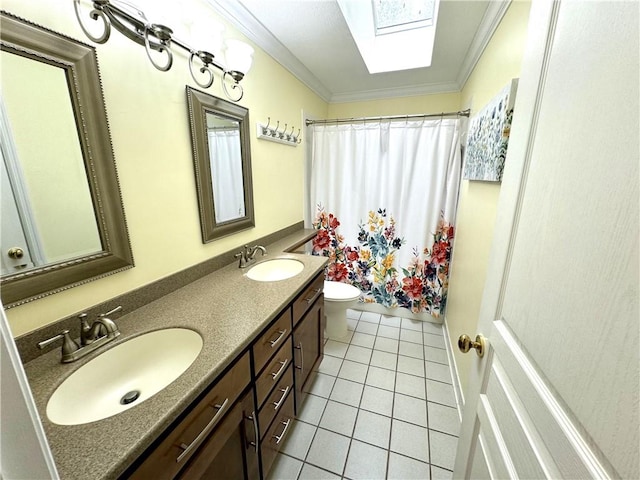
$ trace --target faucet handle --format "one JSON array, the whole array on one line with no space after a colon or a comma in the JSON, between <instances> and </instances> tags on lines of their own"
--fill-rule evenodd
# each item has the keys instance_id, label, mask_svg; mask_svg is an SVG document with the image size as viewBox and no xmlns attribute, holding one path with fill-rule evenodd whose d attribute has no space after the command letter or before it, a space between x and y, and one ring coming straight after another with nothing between
<instances>
[{"instance_id":1,"label":"faucet handle","mask_svg":"<svg viewBox=\"0 0 640 480\"><path fill-rule=\"evenodd\" d=\"M37 345L39 349L44 349L49 345L60 339L64 340L63 341L62 346L62 356L67 355L79 349L78 345L75 341L70 338L69 334L69 330L64 330L59 334L40 342Z\"/></svg>"},{"instance_id":2,"label":"faucet handle","mask_svg":"<svg viewBox=\"0 0 640 480\"><path fill-rule=\"evenodd\" d=\"M105 317L109 316L117 312L121 311L123 307L120 305L105 313L99 314L98 316L102 318Z\"/></svg>"}]
</instances>

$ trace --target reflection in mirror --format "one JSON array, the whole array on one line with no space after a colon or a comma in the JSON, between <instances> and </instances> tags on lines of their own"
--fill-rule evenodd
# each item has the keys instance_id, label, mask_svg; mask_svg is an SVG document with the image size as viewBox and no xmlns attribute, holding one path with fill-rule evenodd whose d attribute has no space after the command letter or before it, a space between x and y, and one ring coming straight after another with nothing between
<instances>
[{"instance_id":1,"label":"reflection in mirror","mask_svg":"<svg viewBox=\"0 0 640 480\"><path fill-rule=\"evenodd\" d=\"M21 250L23 255L2 255L2 275L26 271L28 269L101 251L102 247L93 209L66 79L62 70L53 66L6 52L0 52L0 61L3 67L0 102L0 113L2 117L2 185L8 187L2 191L2 229L0 233L2 246ZM45 90L40 85L48 85Z\"/></svg>"},{"instance_id":2,"label":"reflection in mirror","mask_svg":"<svg viewBox=\"0 0 640 480\"><path fill-rule=\"evenodd\" d=\"M1 232L2 300L7 308L131 267L133 263L110 140L95 52L91 47L3 12L0 39L2 70L0 89L0 153L2 157L2 228Z\"/></svg>"},{"instance_id":3,"label":"reflection in mirror","mask_svg":"<svg viewBox=\"0 0 640 480\"><path fill-rule=\"evenodd\" d=\"M194 160L203 242L207 243L216 238L255 226L254 217L252 191L248 109L191 88L187 86L187 92Z\"/></svg>"}]
</instances>

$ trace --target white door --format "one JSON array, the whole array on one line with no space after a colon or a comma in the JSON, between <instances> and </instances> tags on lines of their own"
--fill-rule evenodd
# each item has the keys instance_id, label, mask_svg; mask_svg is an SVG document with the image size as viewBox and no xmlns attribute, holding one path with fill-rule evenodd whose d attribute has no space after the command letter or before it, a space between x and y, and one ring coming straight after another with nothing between
<instances>
[{"instance_id":1,"label":"white door","mask_svg":"<svg viewBox=\"0 0 640 480\"><path fill-rule=\"evenodd\" d=\"M454 473L454 478L640 478L639 457L639 209L639 4L635 2L562 2L532 2L528 44L522 69L490 263L477 332L486 337L488 346L483 357L475 357L466 402Z\"/></svg>"}]
</instances>

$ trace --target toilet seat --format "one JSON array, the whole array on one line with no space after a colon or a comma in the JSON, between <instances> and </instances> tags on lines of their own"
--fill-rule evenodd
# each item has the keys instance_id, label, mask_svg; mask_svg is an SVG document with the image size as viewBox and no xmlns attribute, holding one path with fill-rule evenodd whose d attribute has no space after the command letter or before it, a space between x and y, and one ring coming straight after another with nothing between
<instances>
[{"instance_id":1,"label":"toilet seat","mask_svg":"<svg viewBox=\"0 0 640 480\"><path fill-rule=\"evenodd\" d=\"M349 284L331 281L324 281L324 293L325 299L335 302L350 302L358 299L361 293L359 289Z\"/></svg>"}]
</instances>

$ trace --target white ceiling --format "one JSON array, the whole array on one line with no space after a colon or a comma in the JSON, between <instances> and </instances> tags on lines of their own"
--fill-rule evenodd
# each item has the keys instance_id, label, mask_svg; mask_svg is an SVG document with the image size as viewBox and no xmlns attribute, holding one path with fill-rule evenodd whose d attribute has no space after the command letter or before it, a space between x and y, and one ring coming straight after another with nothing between
<instances>
[{"instance_id":1,"label":"white ceiling","mask_svg":"<svg viewBox=\"0 0 640 480\"><path fill-rule=\"evenodd\" d=\"M431 67L395 72L369 74L350 32L336 0L208 0L214 9L326 101L335 103L368 100L392 97L460 91L505 12L510 0L441 0ZM419 45L407 45L407 48L418 49Z\"/></svg>"}]
</instances>

